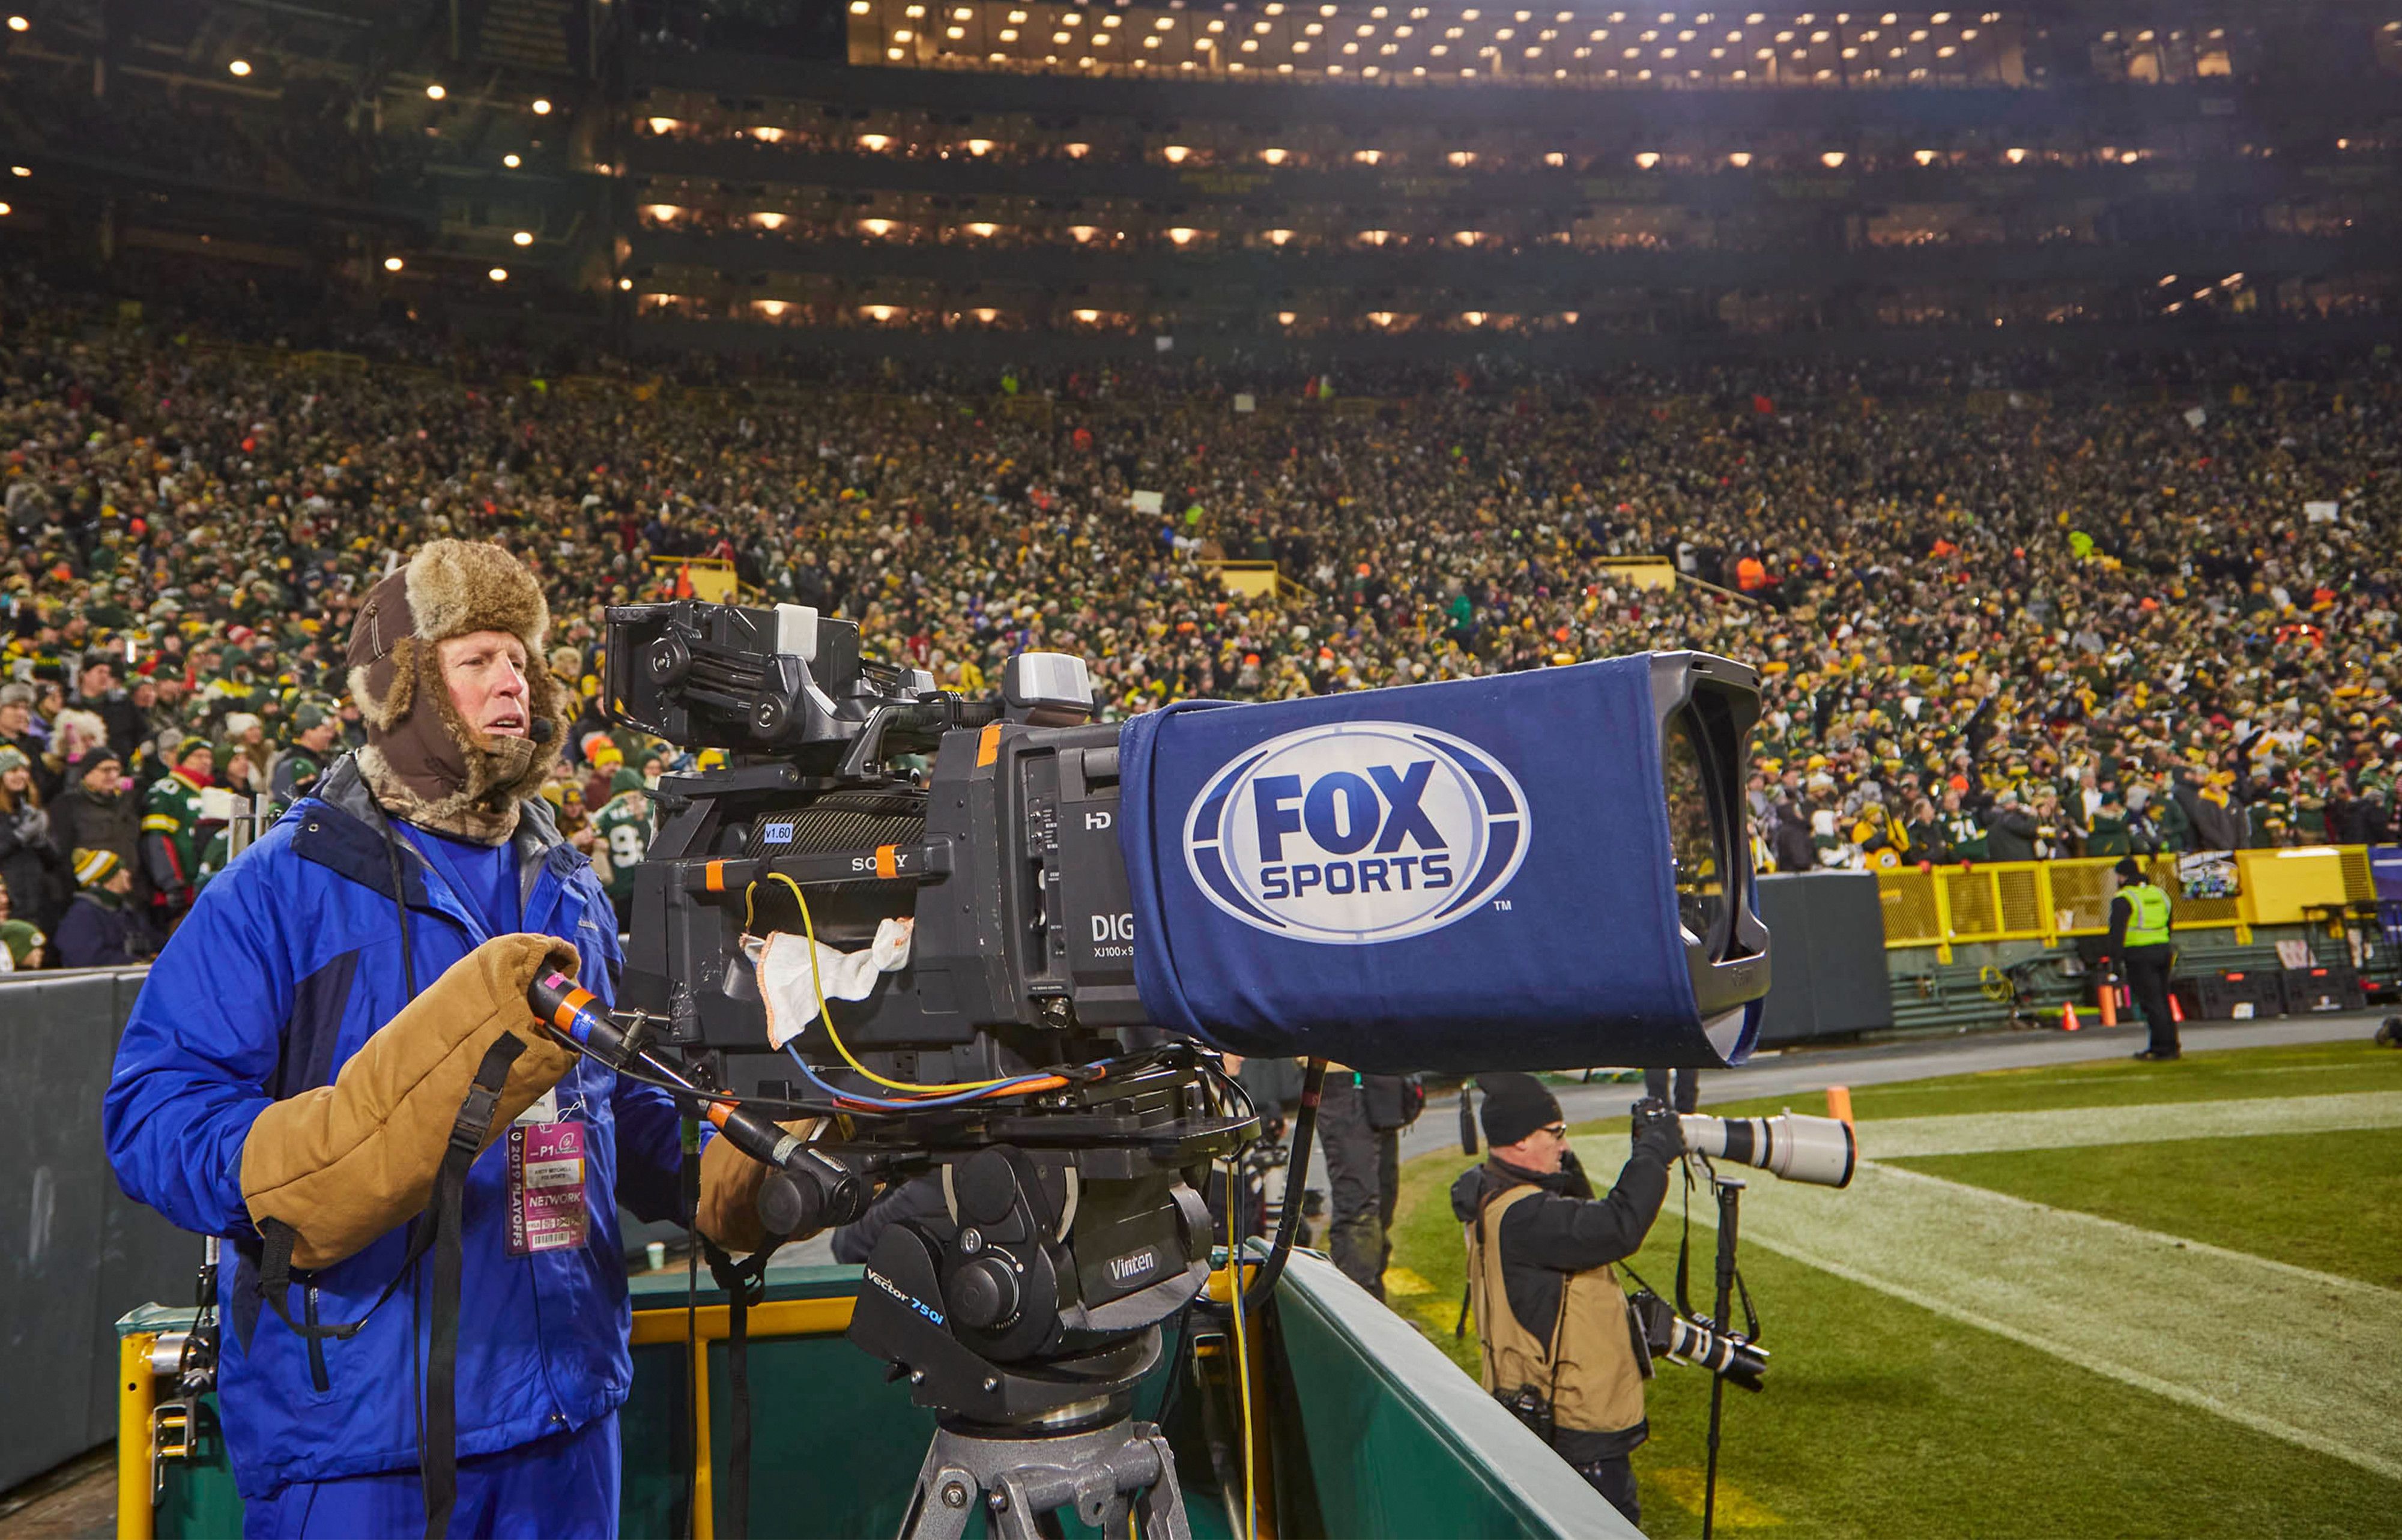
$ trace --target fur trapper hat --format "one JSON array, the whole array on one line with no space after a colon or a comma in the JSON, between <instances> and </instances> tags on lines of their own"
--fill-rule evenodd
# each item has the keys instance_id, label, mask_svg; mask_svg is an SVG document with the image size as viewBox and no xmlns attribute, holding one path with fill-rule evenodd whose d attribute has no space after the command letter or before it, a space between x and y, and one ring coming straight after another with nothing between
<instances>
[{"instance_id":1,"label":"fur trapper hat","mask_svg":"<svg viewBox=\"0 0 2402 1540\"><path fill-rule=\"evenodd\" d=\"M533 575L505 549L494 544L445 539L425 544L407 566L374 586L355 618L347 654L349 690L368 727L368 745L357 754L360 767L382 805L408 821L459 837L498 845L515 831L518 801L538 791L555 756L560 693L557 682L536 661L543 657L550 614ZM527 650L528 714L536 738L522 739L478 735L461 718L439 674L438 643L488 629L514 635Z\"/></svg>"}]
</instances>

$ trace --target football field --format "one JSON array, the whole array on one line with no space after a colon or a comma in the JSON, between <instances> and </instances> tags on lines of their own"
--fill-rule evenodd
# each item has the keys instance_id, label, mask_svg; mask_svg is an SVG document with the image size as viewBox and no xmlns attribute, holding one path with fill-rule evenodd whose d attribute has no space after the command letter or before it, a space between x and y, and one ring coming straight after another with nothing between
<instances>
[{"instance_id":1,"label":"football field","mask_svg":"<svg viewBox=\"0 0 2402 1540\"><path fill-rule=\"evenodd\" d=\"M1721 1456L1719 1527L1797 1536L2402 1536L2402 1054L2360 1042L2211 1052L2166 1066L2117 1061L1911 1081L1855 1093L1862 1169L1840 1192L1744 1170L1741 1260L1773 1354L1764 1394L1728 1393ZM1462 1250L1446 1188L1468 1160L1455 1152L1424 1156L1406 1168L1389 1295L1473 1371L1474 1336L1456 1341ZM1698 1533L1709 1381L1699 1369L1664 1364L1650 1387L1651 1442L1636 1457L1650 1534ZM1675 1189L1635 1269L1662 1292L1673 1291L1685 1195ZM1627 1150L1623 1121L1579 1129L1578 1153L1605 1189ZM1715 1214L1705 1189L1691 1205L1694 1307L1707 1312ZM1704 1111L1767 1113L1785 1104L1705 1105ZM1792 1111L1824 1112L1815 1096L1791 1100Z\"/></svg>"}]
</instances>

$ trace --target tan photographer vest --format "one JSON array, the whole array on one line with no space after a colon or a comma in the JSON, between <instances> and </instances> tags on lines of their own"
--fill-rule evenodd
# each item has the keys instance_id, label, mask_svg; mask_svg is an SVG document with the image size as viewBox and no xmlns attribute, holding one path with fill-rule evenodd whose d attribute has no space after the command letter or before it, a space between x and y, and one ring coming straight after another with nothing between
<instances>
[{"instance_id":1,"label":"tan photographer vest","mask_svg":"<svg viewBox=\"0 0 2402 1540\"><path fill-rule=\"evenodd\" d=\"M1557 1429L1587 1432L1620 1432L1644 1421L1642 1375L1635 1354L1629 1307L1612 1268L1606 1266L1564 1276L1559 1315L1549 1345L1526 1329L1509 1305L1499 1248L1500 1225L1509 1209L1542 1189L1522 1184L1486 1203L1475 1222L1465 1227L1469 1292L1483 1348L1483 1386L1504 1398L1531 1384L1551 1402Z\"/></svg>"}]
</instances>

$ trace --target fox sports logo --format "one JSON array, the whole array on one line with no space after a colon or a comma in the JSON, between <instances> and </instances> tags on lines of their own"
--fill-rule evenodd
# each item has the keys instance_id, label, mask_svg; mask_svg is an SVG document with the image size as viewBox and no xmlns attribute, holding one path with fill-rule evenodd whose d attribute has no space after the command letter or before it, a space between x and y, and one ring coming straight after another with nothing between
<instances>
[{"instance_id":1,"label":"fox sports logo","mask_svg":"<svg viewBox=\"0 0 2402 1540\"><path fill-rule=\"evenodd\" d=\"M1318 943L1358 944L1399 940L1441 929L1474 911L1512 879L1524 857L1529 834L1525 798L1514 777L1484 751L1456 736L1410 723L1371 721L1332 724L1287 734L1244 752L1215 774L1194 805L1184 839L1188 869L1209 901L1235 918L1263 931Z\"/></svg>"}]
</instances>

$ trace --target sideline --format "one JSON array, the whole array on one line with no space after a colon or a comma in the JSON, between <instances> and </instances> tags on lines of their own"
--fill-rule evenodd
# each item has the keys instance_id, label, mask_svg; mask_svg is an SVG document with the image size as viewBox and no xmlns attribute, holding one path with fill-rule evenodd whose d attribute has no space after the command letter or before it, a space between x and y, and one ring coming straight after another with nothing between
<instances>
[{"instance_id":1,"label":"sideline","mask_svg":"<svg viewBox=\"0 0 2402 1540\"><path fill-rule=\"evenodd\" d=\"M2402 1337L2402 1292L1870 1161L1863 1162L1851 1189L1840 1191L1760 1178L1746 1189L1744 1239L1802 1263L2388 1478L2402 1482L2402 1425L2363 1410L2402 1404L2402 1374L2391 1349ZM2249 1114L2216 1130L2217 1136L2291 1132L2308 1101L2402 1101L2383 1094L2242 1104ZM2043 1148L2056 1135L2048 1111L1980 1116L2001 1130L1980 1148ZM1606 1134L1579 1140L1593 1161L1612 1159L1617 1141ZM1707 1203L1695 1203L1696 1223L1715 1222ZM2188 1104L2171 1115L2188 1115L2210 1104ZM1896 1120L1929 1125L1960 1119Z\"/></svg>"}]
</instances>

